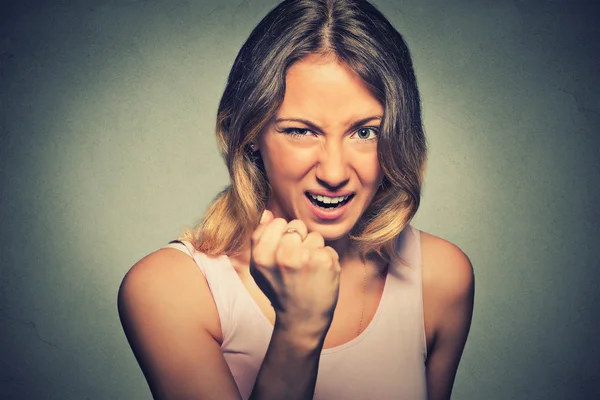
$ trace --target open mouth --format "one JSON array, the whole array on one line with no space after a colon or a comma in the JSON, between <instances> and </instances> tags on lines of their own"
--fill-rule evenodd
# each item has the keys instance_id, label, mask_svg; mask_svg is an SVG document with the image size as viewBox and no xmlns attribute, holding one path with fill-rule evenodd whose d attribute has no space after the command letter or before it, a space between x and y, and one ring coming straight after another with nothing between
<instances>
[{"instance_id":1,"label":"open mouth","mask_svg":"<svg viewBox=\"0 0 600 400\"><path fill-rule=\"evenodd\" d=\"M311 203L321 208L326 209L331 209L338 208L344 205L350 201L355 195L353 194L347 196L331 197L309 194L311 193L307 192L305 194Z\"/></svg>"}]
</instances>

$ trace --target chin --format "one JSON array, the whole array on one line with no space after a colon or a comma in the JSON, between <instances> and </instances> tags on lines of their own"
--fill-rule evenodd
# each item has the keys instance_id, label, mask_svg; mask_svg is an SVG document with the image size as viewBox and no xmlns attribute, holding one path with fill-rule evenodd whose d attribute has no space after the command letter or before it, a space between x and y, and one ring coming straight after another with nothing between
<instances>
[{"instance_id":1,"label":"chin","mask_svg":"<svg viewBox=\"0 0 600 400\"><path fill-rule=\"evenodd\" d=\"M321 234L326 242L335 241L347 237L350 231L345 224L322 225L318 224L316 226L312 225L307 225L309 232L315 231Z\"/></svg>"}]
</instances>

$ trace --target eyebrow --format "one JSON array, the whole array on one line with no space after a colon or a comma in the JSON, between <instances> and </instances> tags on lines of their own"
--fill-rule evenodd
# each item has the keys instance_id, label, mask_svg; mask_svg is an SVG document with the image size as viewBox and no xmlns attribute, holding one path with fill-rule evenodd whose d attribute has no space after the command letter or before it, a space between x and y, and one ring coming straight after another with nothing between
<instances>
[{"instance_id":1,"label":"eyebrow","mask_svg":"<svg viewBox=\"0 0 600 400\"><path fill-rule=\"evenodd\" d=\"M318 132L322 132L322 129L316 124L308 120L299 118L279 118L274 121L275 123L288 122L299 122L307 125L310 129ZM383 116L378 115L374 116L370 116L359 120L351 124L349 130L353 130L371 121L376 120L381 120Z\"/></svg>"}]
</instances>

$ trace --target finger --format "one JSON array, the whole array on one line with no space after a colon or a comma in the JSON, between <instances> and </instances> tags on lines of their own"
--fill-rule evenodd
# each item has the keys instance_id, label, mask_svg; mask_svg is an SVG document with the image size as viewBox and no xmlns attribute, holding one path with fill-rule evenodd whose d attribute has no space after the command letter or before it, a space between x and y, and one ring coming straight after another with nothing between
<instances>
[{"instance_id":1,"label":"finger","mask_svg":"<svg viewBox=\"0 0 600 400\"><path fill-rule=\"evenodd\" d=\"M275 218L266 225L257 237L256 240L253 239L252 257L257 264L264 267L273 267L275 264L275 258L274 256L282 234L285 230L287 226L287 222L282 218Z\"/></svg>"},{"instance_id":2,"label":"finger","mask_svg":"<svg viewBox=\"0 0 600 400\"><path fill-rule=\"evenodd\" d=\"M323 268L332 269L339 272L341 268L339 264L339 255L333 248L329 246L325 246L312 252L311 265L316 267Z\"/></svg>"},{"instance_id":3,"label":"finger","mask_svg":"<svg viewBox=\"0 0 600 400\"><path fill-rule=\"evenodd\" d=\"M271 302L275 309L281 308L280 307L277 301L277 297L268 277L261 270L263 266L269 266L273 264L267 260L261 259L261 255L266 254L260 251L256 252L256 247L270 223L274 220L274 214L269 210L265 208L258 226L253 233L251 239L251 246L252 256L250 262L250 274L259 288ZM255 264L254 256L258 253L259 255L257 262Z\"/></svg>"},{"instance_id":4,"label":"finger","mask_svg":"<svg viewBox=\"0 0 600 400\"><path fill-rule=\"evenodd\" d=\"M325 244L324 243L324 238L319 232L313 231L309 233L308 233L302 243L303 247L310 249L316 249L323 248Z\"/></svg>"},{"instance_id":5,"label":"finger","mask_svg":"<svg viewBox=\"0 0 600 400\"><path fill-rule=\"evenodd\" d=\"M259 241L265 229L274 218L273 214L270 210L266 209L262 213L261 219L257 228L256 228L251 236L251 244L253 245Z\"/></svg>"},{"instance_id":6,"label":"finger","mask_svg":"<svg viewBox=\"0 0 600 400\"><path fill-rule=\"evenodd\" d=\"M289 222L280 239L276 252L275 257L277 265L294 268L300 268L305 260L305 258L302 253L307 250L302 245L303 238L307 237L307 228L304 222L298 219L296 219Z\"/></svg>"},{"instance_id":7,"label":"finger","mask_svg":"<svg viewBox=\"0 0 600 400\"><path fill-rule=\"evenodd\" d=\"M268 223L272 221L274 219L274 215L273 214L270 210L266 209L265 209L261 218L261 223Z\"/></svg>"},{"instance_id":8,"label":"finger","mask_svg":"<svg viewBox=\"0 0 600 400\"><path fill-rule=\"evenodd\" d=\"M296 219L289 222L285 230L282 234L281 242L288 243L294 243L298 244L302 242L306 237L308 233L307 228L304 222L300 220ZM288 230L292 230L289 233Z\"/></svg>"}]
</instances>

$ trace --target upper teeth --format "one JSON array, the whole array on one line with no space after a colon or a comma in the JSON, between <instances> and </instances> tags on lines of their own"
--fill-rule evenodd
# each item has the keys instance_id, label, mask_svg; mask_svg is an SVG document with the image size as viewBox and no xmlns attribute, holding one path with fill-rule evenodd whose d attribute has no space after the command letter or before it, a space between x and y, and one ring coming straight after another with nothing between
<instances>
[{"instance_id":1,"label":"upper teeth","mask_svg":"<svg viewBox=\"0 0 600 400\"><path fill-rule=\"evenodd\" d=\"M342 201L347 199L349 196L328 197L326 196L316 195L310 194L312 198L324 203L328 204L332 203L334 204Z\"/></svg>"}]
</instances>

